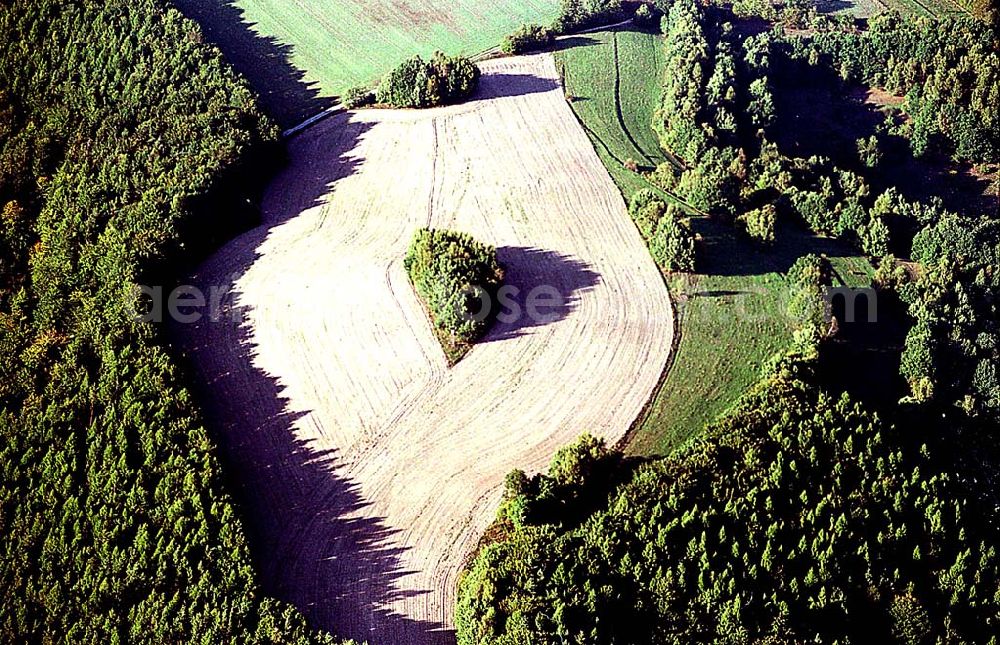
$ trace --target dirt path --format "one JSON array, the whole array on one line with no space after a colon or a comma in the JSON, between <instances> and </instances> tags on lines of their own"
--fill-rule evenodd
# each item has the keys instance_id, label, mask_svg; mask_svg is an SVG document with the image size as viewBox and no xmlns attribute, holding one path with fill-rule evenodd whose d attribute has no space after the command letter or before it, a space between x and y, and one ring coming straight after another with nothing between
<instances>
[{"instance_id":1,"label":"dirt path","mask_svg":"<svg viewBox=\"0 0 1000 645\"><path fill-rule=\"evenodd\" d=\"M254 532L255 548L269 591L300 606L315 623L374 645L450 642L454 591L460 566L495 513L503 478L511 468L542 469L556 449L588 430L613 442L623 435L652 392L669 355L673 330L671 305L661 279L614 186L565 101L550 54L485 61L479 98L465 105L426 111L371 111L337 114L290 143L290 164L267 191L264 225L233 241L200 269L196 285L232 285L237 315L233 321L180 326L180 337L199 369ZM498 324L487 339L450 370L405 276L401 260L415 228L427 225L460 229L497 246L511 283L526 291L543 284L557 289L563 304L542 310L552 318Z\"/></svg>"}]
</instances>

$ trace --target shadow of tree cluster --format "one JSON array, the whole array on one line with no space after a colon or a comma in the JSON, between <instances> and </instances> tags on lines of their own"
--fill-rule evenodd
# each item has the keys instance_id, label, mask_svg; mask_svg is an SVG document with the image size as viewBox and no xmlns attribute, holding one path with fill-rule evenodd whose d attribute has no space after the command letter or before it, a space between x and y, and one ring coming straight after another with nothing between
<instances>
[{"instance_id":1,"label":"shadow of tree cluster","mask_svg":"<svg viewBox=\"0 0 1000 645\"><path fill-rule=\"evenodd\" d=\"M515 97L551 91L559 87L558 83L551 79L539 77L531 74L501 73L482 75L478 88L471 100L483 100L508 97Z\"/></svg>"},{"instance_id":2,"label":"shadow of tree cluster","mask_svg":"<svg viewBox=\"0 0 1000 645\"><path fill-rule=\"evenodd\" d=\"M722 276L760 275L770 273L785 274L799 257L808 254L835 256L854 256L859 253L847 243L836 239L818 236L792 222L778 222L775 244L769 247L763 247L751 241L737 231L735 225L710 217L698 217L691 220L692 229L700 237L699 259L698 273Z\"/></svg>"},{"instance_id":3,"label":"shadow of tree cluster","mask_svg":"<svg viewBox=\"0 0 1000 645\"><path fill-rule=\"evenodd\" d=\"M505 286L515 288L504 301L499 303L501 318L496 321L482 342L496 342L520 336L532 328L554 323L567 317L578 305L580 296L600 283L600 276L581 260L553 251L535 248L506 246L497 249L498 257L505 269Z\"/></svg>"}]
</instances>

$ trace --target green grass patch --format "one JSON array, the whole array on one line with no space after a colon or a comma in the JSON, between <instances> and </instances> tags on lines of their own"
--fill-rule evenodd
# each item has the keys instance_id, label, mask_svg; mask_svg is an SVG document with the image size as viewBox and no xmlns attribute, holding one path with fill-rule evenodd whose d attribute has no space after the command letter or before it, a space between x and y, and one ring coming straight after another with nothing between
<instances>
[{"instance_id":1,"label":"green grass patch","mask_svg":"<svg viewBox=\"0 0 1000 645\"><path fill-rule=\"evenodd\" d=\"M632 30L614 30L588 34L574 39L577 44L555 53L568 100L599 151L613 159L621 166L631 159L641 168L649 169L666 160L651 127L654 111L659 99L659 81L663 63L662 44L660 35ZM630 172L634 177L625 180L631 187L647 185L637 173ZM617 172L616 180L627 175Z\"/></svg>"},{"instance_id":2,"label":"green grass patch","mask_svg":"<svg viewBox=\"0 0 1000 645\"><path fill-rule=\"evenodd\" d=\"M559 14L559 0L496 0L487 3L474 0L424 0L408 3L386 0L176 0L180 9L204 25L208 34L255 86L272 114L286 127L315 107L315 96L337 96L356 84L371 83L414 54L428 58L438 49L450 55L470 55L498 45L506 35L525 22L548 24Z\"/></svg>"},{"instance_id":3,"label":"green grass patch","mask_svg":"<svg viewBox=\"0 0 1000 645\"><path fill-rule=\"evenodd\" d=\"M669 374L634 433L626 452L638 455L668 454L731 408L760 378L762 370L770 359L790 346L798 322L787 310L792 291L784 275L797 258L811 252L829 257L839 284L854 287L869 287L873 270L868 260L840 241L818 237L791 225L779 226L775 246L764 249L737 234L731 226L705 218L694 219L694 227L702 240L699 258L701 268L698 274L672 276L668 283L678 310L680 338Z\"/></svg>"}]
</instances>

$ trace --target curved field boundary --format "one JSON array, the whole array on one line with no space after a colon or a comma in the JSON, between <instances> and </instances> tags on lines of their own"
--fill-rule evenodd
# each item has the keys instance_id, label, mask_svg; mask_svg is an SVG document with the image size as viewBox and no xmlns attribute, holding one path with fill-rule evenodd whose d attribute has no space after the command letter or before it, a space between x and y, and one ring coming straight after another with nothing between
<instances>
[{"instance_id":1,"label":"curved field boundary","mask_svg":"<svg viewBox=\"0 0 1000 645\"><path fill-rule=\"evenodd\" d=\"M182 327L180 336L199 369L225 449L240 482L267 590L298 605L315 624L375 645L450 642L455 587L462 563L494 516L505 475L513 468L544 469L554 451L587 430L614 443L623 437L654 391L672 349L673 311L665 286L618 192L563 97L551 54L485 61L479 96L468 104L424 111L369 110L336 114L289 142L290 165L269 188L264 203L265 224L230 243L200 269L194 281L201 286L230 285L232 320ZM415 228L428 225L458 229L497 246L510 283L526 292L545 285L559 296L541 309L548 319L521 317L497 325L460 363L450 369L403 271L402 258Z\"/></svg>"},{"instance_id":2,"label":"curved field boundary","mask_svg":"<svg viewBox=\"0 0 1000 645\"><path fill-rule=\"evenodd\" d=\"M301 122L283 131L281 136L286 139L297 135L328 117L338 113L345 109L339 102L313 115ZM594 27L567 35L558 37L557 40L565 39L580 35L611 29L628 25L633 22L631 18L611 25ZM495 57L504 56L500 46L493 46L470 57L475 62L481 62Z\"/></svg>"}]
</instances>

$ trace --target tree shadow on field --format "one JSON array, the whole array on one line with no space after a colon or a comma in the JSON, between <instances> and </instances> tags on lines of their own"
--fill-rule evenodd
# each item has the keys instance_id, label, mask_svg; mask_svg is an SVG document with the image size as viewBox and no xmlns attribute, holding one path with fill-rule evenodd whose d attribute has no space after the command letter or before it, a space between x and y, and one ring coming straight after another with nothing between
<instances>
[{"instance_id":1,"label":"tree shadow on field","mask_svg":"<svg viewBox=\"0 0 1000 645\"><path fill-rule=\"evenodd\" d=\"M190 282L207 294L214 287L225 292L220 312L192 324L170 323L171 336L182 349L194 375L195 391L206 413L208 425L221 450L224 475L248 534L251 554L264 594L295 605L313 626L375 645L403 643L441 645L454 643L454 632L437 623L414 620L386 610L386 604L439 590L403 590L399 580L409 573L400 565L404 548L393 538L399 531L388 526L383 518L366 510L370 505L357 483L341 474L337 451L316 446L316 440L302 436L300 425L309 423L310 410L292 409L284 392L285 384L253 363L259 352L252 335L252 312L239 290L240 279L259 256L261 247L274 228L317 204L361 163L355 152L358 142L371 125L351 120L351 114L338 114L292 141L289 148L290 167L283 172L293 173L295 190L282 194L259 226L230 241L223 250L207 260ZM308 315L312 302L303 302L303 315Z\"/></svg>"},{"instance_id":2,"label":"tree shadow on field","mask_svg":"<svg viewBox=\"0 0 1000 645\"><path fill-rule=\"evenodd\" d=\"M509 97L515 97L551 91L559 87L558 83L552 79L544 78L529 74L503 73L483 74L478 87L472 100L482 100Z\"/></svg>"},{"instance_id":3,"label":"tree shadow on field","mask_svg":"<svg viewBox=\"0 0 1000 645\"><path fill-rule=\"evenodd\" d=\"M592 270L588 264L578 259L552 251L525 247L501 247L496 251L505 271L504 285L516 289L500 299L498 317L487 336L480 342L494 342L518 337L531 328L551 324L565 318L577 307L580 296L600 283L600 275Z\"/></svg>"},{"instance_id":4,"label":"tree shadow on field","mask_svg":"<svg viewBox=\"0 0 1000 645\"><path fill-rule=\"evenodd\" d=\"M317 84L304 81L305 73L291 61L293 47L272 37L259 34L253 29L254 25L246 20L244 10L233 0L172 0L178 9L186 16L199 24L208 40L218 46L232 66L245 77L259 96L260 102L268 113L285 129L335 104L332 97L322 96Z\"/></svg>"},{"instance_id":5,"label":"tree shadow on field","mask_svg":"<svg viewBox=\"0 0 1000 645\"><path fill-rule=\"evenodd\" d=\"M551 47L547 47L545 51L556 52L568 49L598 45L602 44L600 41L593 37L585 35L560 37Z\"/></svg>"}]
</instances>

